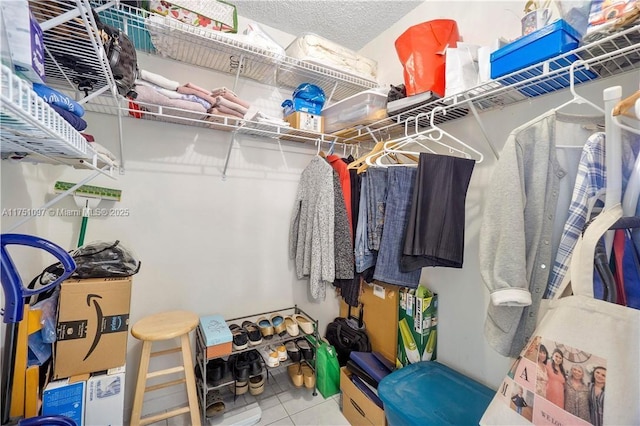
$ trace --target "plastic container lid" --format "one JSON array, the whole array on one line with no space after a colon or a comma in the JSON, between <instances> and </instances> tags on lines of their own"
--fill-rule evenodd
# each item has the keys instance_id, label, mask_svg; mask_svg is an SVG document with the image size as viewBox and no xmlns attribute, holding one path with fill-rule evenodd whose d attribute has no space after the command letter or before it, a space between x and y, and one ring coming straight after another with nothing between
<instances>
[{"instance_id":1,"label":"plastic container lid","mask_svg":"<svg viewBox=\"0 0 640 426\"><path fill-rule=\"evenodd\" d=\"M581 35L565 21L561 19L556 21L513 42L490 54L490 59L492 62L498 59L541 39L557 31L561 30L565 32L577 42L581 40Z\"/></svg>"},{"instance_id":2,"label":"plastic container lid","mask_svg":"<svg viewBox=\"0 0 640 426\"><path fill-rule=\"evenodd\" d=\"M385 414L390 425L465 425L478 424L482 416L495 394L491 389L435 361L416 363L395 371L381 380L378 389L378 394L384 404Z\"/></svg>"}]
</instances>

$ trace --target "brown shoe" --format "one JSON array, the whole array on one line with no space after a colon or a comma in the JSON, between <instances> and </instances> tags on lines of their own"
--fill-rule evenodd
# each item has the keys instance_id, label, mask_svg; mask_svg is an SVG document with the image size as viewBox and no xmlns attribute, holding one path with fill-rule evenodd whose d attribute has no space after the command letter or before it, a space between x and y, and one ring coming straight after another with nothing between
<instances>
[{"instance_id":1,"label":"brown shoe","mask_svg":"<svg viewBox=\"0 0 640 426\"><path fill-rule=\"evenodd\" d=\"M289 375L290 376L293 383L295 387L301 387L303 384L303 374L300 363L293 363L295 364L291 364L287 367Z\"/></svg>"}]
</instances>

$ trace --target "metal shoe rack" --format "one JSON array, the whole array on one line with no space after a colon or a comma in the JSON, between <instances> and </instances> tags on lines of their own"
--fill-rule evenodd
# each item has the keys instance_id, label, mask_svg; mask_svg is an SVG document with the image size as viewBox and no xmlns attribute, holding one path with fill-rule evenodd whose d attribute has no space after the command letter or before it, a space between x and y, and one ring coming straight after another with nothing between
<instances>
[{"instance_id":1,"label":"metal shoe rack","mask_svg":"<svg viewBox=\"0 0 640 426\"><path fill-rule=\"evenodd\" d=\"M249 344L246 349L238 350L233 349L231 354L220 357L208 357L203 333L199 325L196 334L196 365L200 370L201 378L197 377L198 396L201 405L202 419L206 419L207 397L210 392L218 392L225 405L224 414L238 412L250 404L258 401L263 397L272 396L284 391L276 381L273 376L275 372L286 371L286 367L293 363L289 358L285 361L281 361L277 367L268 367L263 359L261 359L262 368L261 375L265 375L265 391L259 395L252 395L248 392L241 395L236 395L236 381L234 377L233 366L229 367L230 374L225 375L220 382L213 383L207 377L207 363L215 359L225 358L253 350L259 350L266 346L276 347L291 341L308 337L300 328L300 335L291 337L288 333L281 337L275 333L271 339L263 339L262 343L254 346ZM228 325L235 324L240 325L245 321L250 321L257 324L259 318L264 317L268 318L275 313L284 316L299 314L303 315L313 322L314 330L312 337L315 342L319 341L317 320L296 306L237 318L233 318L225 320ZM306 339L314 351L314 359L310 362L301 357L301 362L305 362L315 371L315 349L314 344L310 339ZM314 396L318 393L315 385L312 391ZM210 418L219 418L220 414ZM257 376L249 376L249 387L251 377Z\"/></svg>"}]
</instances>

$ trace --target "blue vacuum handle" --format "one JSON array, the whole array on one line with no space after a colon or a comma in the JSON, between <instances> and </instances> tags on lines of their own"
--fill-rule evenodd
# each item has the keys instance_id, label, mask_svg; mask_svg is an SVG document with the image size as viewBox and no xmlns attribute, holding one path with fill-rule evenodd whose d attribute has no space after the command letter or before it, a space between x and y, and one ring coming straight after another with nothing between
<instances>
[{"instance_id":1,"label":"blue vacuum handle","mask_svg":"<svg viewBox=\"0 0 640 426\"><path fill-rule=\"evenodd\" d=\"M1 266L0 277L6 301L3 322L8 323L16 323L22 321L25 298L48 290L53 288L71 275L76 268L76 264L70 254L55 244L51 242L41 238L29 235L19 234L2 234L0 237L0 262ZM58 279L42 287L35 289L29 289L24 287L14 264L6 248L7 245L22 245L42 249L48 252L58 259L63 266L64 272Z\"/></svg>"}]
</instances>

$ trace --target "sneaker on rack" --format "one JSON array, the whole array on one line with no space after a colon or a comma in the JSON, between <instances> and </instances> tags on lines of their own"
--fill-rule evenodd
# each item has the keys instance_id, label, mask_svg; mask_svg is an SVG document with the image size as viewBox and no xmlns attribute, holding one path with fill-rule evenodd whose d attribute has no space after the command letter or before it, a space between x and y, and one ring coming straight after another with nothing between
<instances>
[{"instance_id":1,"label":"sneaker on rack","mask_svg":"<svg viewBox=\"0 0 640 426\"><path fill-rule=\"evenodd\" d=\"M279 366L280 361L279 360L278 351L269 346L266 346L259 349L260 354L268 367L275 367Z\"/></svg>"},{"instance_id":2,"label":"sneaker on rack","mask_svg":"<svg viewBox=\"0 0 640 426\"><path fill-rule=\"evenodd\" d=\"M275 348L278 354L278 358L280 362L285 361L288 359L286 347L283 343Z\"/></svg>"}]
</instances>

